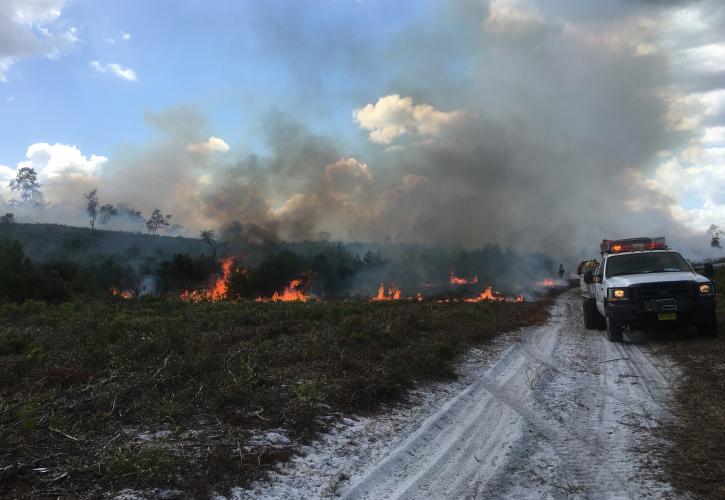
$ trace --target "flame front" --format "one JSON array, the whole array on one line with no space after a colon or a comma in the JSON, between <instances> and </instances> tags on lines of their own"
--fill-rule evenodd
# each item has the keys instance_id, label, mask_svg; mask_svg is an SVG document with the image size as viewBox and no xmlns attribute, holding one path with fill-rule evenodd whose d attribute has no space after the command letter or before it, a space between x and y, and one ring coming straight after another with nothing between
<instances>
[{"instance_id":1,"label":"flame front","mask_svg":"<svg viewBox=\"0 0 725 500\"><path fill-rule=\"evenodd\" d=\"M125 299L130 299L134 298L135 294L132 290L120 290L114 287L113 286L110 290L111 294L118 297Z\"/></svg>"},{"instance_id":2,"label":"flame front","mask_svg":"<svg viewBox=\"0 0 725 500\"><path fill-rule=\"evenodd\" d=\"M234 257L229 257L222 260L222 276L217 278L212 286L205 290L186 290L179 296L182 300L196 303L204 301L211 301L213 302L225 300L227 297L229 286L229 279L231 275Z\"/></svg>"},{"instance_id":3,"label":"flame front","mask_svg":"<svg viewBox=\"0 0 725 500\"><path fill-rule=\"evenodd\" d=\"M449 284L457 285L476 284L478 283L478 279L477 275L470 279L459 277L455 275L455 269L451 269L449 272Z\"/></svg>"},{"instance_id":4,"label":"flame front","mask_svg":"<svg viewBox=\"0 0 725 500\"><path fill-rule=\"evenodd\" d=\"M282 292L274 292L271 298L265 298L259 297L254 300L257 302L288 302L297 301L306 302L310 299L304 292L302 280L295 279L291 281L289 285L285 287Z\"/></svg>"},{"instance_id":5,"label":"flame front","mask_svg":"<svg viewBox=\"0 0 725 500\"><path fill-rule=\"evenodd\" d=\"M554 279L550 278L548 278L541 281L537 282L537 286L544 287L554 287L556 283Z\"/></svg>"},{"instance_id":6,"label":"flame front","mask_svg":"<svg viewBox=\"0 0 725 500\"><path fill-rule=\"evenodd\" d=\"M523 295L519 295L515 297L507 297L502 294L493 291L491 286L488 286L479 296L471 298L464 298L464 302L482 302L486 301L501 302L516 302L516 303L525 301Z\"/></svg>"},{"instance_id":7,"label":"flame front","mask_svg":"<svg viewBox=\"0 0 725 500\"><path fill-rule=\"evenodd\" d=\"M399 288L394 284L389 287L387 293L387 295L384 283L381 283L377 293L375 296L371 297L371 301L386 301L401 300L401 292Z\"/></svg>"}]
</instances>

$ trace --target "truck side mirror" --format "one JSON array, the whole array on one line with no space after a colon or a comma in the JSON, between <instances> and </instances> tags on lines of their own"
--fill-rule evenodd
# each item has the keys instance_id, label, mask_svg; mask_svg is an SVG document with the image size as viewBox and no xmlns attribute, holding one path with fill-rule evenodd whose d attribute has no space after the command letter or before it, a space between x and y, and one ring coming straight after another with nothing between
<instances>
[{"instance_id":1,"label":"truck side mirror","mask_svg":"<svg viewBox=\"0 0 725 500\"><path fill-rule=\"evenodd\" d=\"M588 284L592 284L594 281L593 272L590 270L585 272L583 278L585 283Z\"/></svg>"},{"instance_id":2,"label":"truck side mirror","mask_svg":"<svg viewBox=\"0 0 725 500\"><path fill-rule=\"evenodd\" d=\"M706 277L711 278L715 275L714 267L712 263L705 263L704 265L703 274Z\"/></svg>"}]
</instances>

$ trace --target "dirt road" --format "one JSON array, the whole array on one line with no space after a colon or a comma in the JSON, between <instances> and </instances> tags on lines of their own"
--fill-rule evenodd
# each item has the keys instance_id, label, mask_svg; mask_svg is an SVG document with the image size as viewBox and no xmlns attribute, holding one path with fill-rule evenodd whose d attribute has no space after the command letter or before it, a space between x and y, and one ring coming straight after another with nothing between
<instances>
[{"instance_id":1,"label":"dirt road","mask_svg":"<svg viewBox=\"0 0 725 500\"><path fill-rule=\"evenodd\" d=\"M650 355L643 341L634 334L627 336L623 344L608 343L602 332L583 330L581 316L581 302L577 291L570 291L558 298L547 325L525 330L517 343L507 349L472 382L432 413L380 460L355 474L341 492L344 498L634 498L671 496L669 487L649 479L644 468L649 459L638 449L644 439L651 439L647 430L668 417L667 404L670 382L677 376L666 363Z\"/></svg>"}]
</instances>

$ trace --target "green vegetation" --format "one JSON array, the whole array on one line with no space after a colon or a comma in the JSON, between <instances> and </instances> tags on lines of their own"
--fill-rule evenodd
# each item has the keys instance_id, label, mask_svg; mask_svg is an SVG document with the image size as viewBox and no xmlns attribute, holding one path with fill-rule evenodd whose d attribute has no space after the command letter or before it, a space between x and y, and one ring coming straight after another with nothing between
<instances>
[{"instance_id":1,"label":"green vegetation","mask_svg":"<svg viewBox=\"0 0 725 500\"><path fill-rule=\"evenodd\" d=\"M718 289L718 309L719 337L715 339L679 336L670 338L658 347L658 352L666 354L674 361L681 372L682 377L678 382L675 394L675 420L660 428L661 435L672 444L660 451L665 465L665 479L669 481L683 494L696 498L725 498L725 410L725 301L725 268L719 267L714 279Z\"/></svg>"},{"instance_id":2,"label":"green vegetation","mask_svg":"<svg viewBox=\"0 0 725 500\"><path fill-rule=\"evenodd\" d=\"M306 440L321 428L321 415L377 411L382 403L397 401L412 384L454 375L452 362L469 346L485 342L500 332L544 320L546 303L439 304L431 302L372 303L365 300L342 300L313 303L184 303L175 299L105 300L75 300L57 304L34 301L0 304L0 444L0 496L31 498L47 495L87 498L124 488L166 487L180 490L184 496L198 497L252 480L277 461L287 459L293 451L289 445L258 445L250 438L263 430L283 428L294 441Z\"/></svg>"}]
</instances>

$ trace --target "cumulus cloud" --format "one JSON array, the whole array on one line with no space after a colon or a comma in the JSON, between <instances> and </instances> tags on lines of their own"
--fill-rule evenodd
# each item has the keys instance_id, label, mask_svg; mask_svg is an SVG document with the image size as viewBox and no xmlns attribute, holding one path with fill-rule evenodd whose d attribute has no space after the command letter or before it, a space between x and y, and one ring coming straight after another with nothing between
<instances>
[{"instance_id":1,"label":"cumulus cloud","mask_svg":"<svg viewBox=\"0 0 725 500\"><path fill-rule=\"evenodd\" d=\"M77 28L65 25L60 20L65 0L4 0L0 5L0 81L6 81L9 69L18 61L25 58L44 55L53 58L57 58L72 49L80 40Z\"/></svg>"},{"instance_id":2,"label":"cumulus cloud","mask_svg":"<svg viewBox=\"0 0 725 500\"><path fill-rule=\"evenodd\" d=\"M205 142L192 143L187 145L187 150L191 152L198 153L223 152L227 152L230 151L230 146L222 139L211 135Z\"/></svg>"},{"instance_id":3,"label":"cumulus cloud","mask_svg":"<svg viewBox=\"0 0 725 500\"><path fill-rule=\"evenodd\" d=\"M98 61L91 61L90 64L91 68L96 72L102 74L108 73L124 80L134 82L138 81L137 75L133 69L124 67L116 63L102 63Z\"/></svg>"},{"instance_id":4,"label":"cumulus cloud","mask_svg":"<svg viewBox=\"0 0 725 500\"><path fill-rule=\"evenodd\" d=\"M398 138L406 134L416 135L420 137L427 138L438 135L442 128L462 119L467 114L463 111L457 110L446 112L437 110L429 104L413 104L412 97L402 97L396 93L379 98L375 104L368 104L361 108L356 109L353 113L354 119L361 128L370 131L369 137L371 141L381 144L389 144Z\"/></svg>"},{"instance_id":5,"label":"cumulus cloud","mask_svg":"<svg viewBox=\"0 0 725 500\"><path fill-rule=\"evenodd\" d=\"M325 174L326 180L332 190L339 192L358 192L374 182L374 178L371 170L369 166L353 158L344 158L325 166Z\"/></svg>"},{"instance_id":6,"label":"cumulus cloud","mask_svg":"<svg viewBox=\"0 0 725 500\"><path fill-rule=\"evenodd\" d=\"M18 169L25 167L33 168L38 173L38 179L42 186L42 191L47 201L58 202L78 197L100 181L104 165L108 162L108 158L93 154L86 156L75 145L36 143L28 147L26 154L27 159L18 163L16 169L0 166L0 180L5 191L5 196L10 196L7 185L10 179L15 177Z\"/></svg>"}]
</instances>

